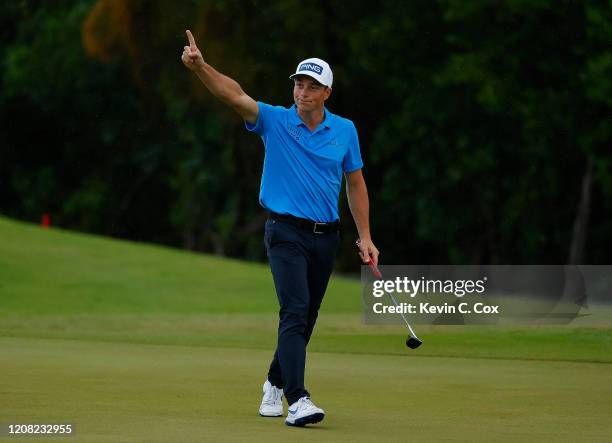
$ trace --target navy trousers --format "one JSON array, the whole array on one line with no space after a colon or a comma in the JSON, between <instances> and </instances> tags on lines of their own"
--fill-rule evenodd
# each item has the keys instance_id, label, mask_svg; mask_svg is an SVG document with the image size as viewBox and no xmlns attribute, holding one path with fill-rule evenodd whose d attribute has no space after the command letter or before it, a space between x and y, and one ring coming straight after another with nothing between
<instances>
[{"instance_id":1,"label":"navy trousers","mask_svg":"<svg viewBox=\"0 0 612 443\"><path fill-rule=\"evenodd\" d=\"M267 219L265 226L264 243L266 247L280 308L277 347L268 374L268 380L275 386L283 389L289 406L303 396L310 396L304 385L304 378L306 355L306 348L311 336L332 270L339 243L339 232L318 234L306 229L293 225L286 221Z\"/></svg>"}]
</instances>

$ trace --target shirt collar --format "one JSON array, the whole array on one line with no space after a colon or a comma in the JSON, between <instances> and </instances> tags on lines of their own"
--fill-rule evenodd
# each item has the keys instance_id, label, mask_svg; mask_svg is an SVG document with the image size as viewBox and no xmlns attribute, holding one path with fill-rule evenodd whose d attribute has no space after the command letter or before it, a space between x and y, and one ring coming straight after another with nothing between
<instances>
[{"instance_id":1,"label":"shirt collar","mask_svg":"<svg viewBox=\"0 0 612 443\"><path fill-rule=\"evenodd\" d=\"M290 113L291 117L291 122L296 126L302 125L306 127L305 123L301 119L297 112L296 104L291 107L291 111ZM328 129L331 127L332 114L328 111L326 107L324 107L324 111L325 117L322 123L317 127L316 132L322 127Z\"/></svg>"}]
</instances>

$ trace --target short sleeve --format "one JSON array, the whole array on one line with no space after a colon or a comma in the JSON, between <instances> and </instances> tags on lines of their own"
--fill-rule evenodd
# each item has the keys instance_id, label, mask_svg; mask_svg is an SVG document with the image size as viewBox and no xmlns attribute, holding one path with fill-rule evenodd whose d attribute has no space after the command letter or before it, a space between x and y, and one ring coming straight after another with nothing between
<instances>
[{"instance_id":1,"label":"short sleeve","mask_svg":"<svg viewBox=\"0 0 612 443\"><path fill-rule=\"evenodd\" d=\"M343 172L348 173L353 172L363 167L363 164L360 151L360 147L357 132L355 127L352 123L350 129L351 133L349 137L349 144L348 149L345 155L343 160L342 165Z\"/></svg>"},{"instance_id":2,"label":"short sleeve","mask_svg":"<svg viewBox=\"0 0 612 443\"><path fill-rule=\"evenodd\" d=\"M258 107L258 115L256 123L252 124L246 121L245 122L245 126L248 131L253 132L261 136L263 135L266 130L270 125L273 115L275 108L274 106L258 101L257 103Z\"/></svg>"}]
</instances>

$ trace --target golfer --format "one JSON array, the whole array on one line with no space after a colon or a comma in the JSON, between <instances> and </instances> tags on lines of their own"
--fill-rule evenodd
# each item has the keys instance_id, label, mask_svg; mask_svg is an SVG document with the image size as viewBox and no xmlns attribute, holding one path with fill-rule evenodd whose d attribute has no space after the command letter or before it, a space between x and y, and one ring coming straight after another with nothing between
<instances>
[{"instance_id":1,"label":"golfer","mask_svg":"<svg viewBox=\"0 0 612 443\"><path fill-rule=\"evenodd\" d=\"M189 46L185 46L181 59L185 66L194 72L213 95L236 111L245 120L246 129L260 135L266 148L259 197L260 204L270 213L265 225L264 241L280 307L277 347L263 389L264 393L259 412L263 417L283 416L282 396L286 397L289 408L285 423L293 427L321 421L325 412L313 403L304 385L306 350L332 270L339 241L338 199L343 173L346 178L348 201L358 232L360 255L364 262L378 262L378 251L372 242L369 227L369 204L367 190L361 170L363 166L356 129L351 121L333 114L324 106L332 91L333 76L329 65L321 59L313 58L302 61L292 75L294 106L287 108L257 102L245 93L236 81L218 72L204 60L191 32L186 30Z\"/></svg>"}]
</instances>

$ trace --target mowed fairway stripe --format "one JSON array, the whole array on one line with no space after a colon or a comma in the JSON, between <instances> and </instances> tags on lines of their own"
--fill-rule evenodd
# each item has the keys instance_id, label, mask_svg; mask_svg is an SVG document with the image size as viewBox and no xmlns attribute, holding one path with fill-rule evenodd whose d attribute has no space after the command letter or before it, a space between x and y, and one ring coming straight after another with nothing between
<instances>
[{"instance_id":1,"label":"mowed fairway stripe","mask_svg":"<svg viewBox=\"0 0 612 443\"><path fill-rule=\"evenodd\" d=\"M610 365L568 362L491 360L431 357L310 353L307 384L315 401L329 413L322 424L306 429L285 428L281 419L264 419L257 415L261 385L271 355L270 351L198 347L16 338L0 338L0 422L70 422L76 425L77 441L313 441L428 441L451 440L468 441L607 440L612 432L610 421L612 390L610 382Z\"/></svg>"}]
</instances>

